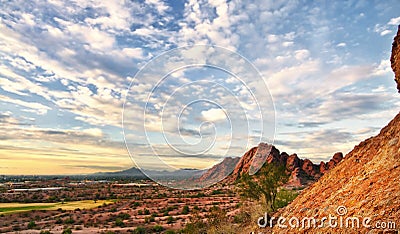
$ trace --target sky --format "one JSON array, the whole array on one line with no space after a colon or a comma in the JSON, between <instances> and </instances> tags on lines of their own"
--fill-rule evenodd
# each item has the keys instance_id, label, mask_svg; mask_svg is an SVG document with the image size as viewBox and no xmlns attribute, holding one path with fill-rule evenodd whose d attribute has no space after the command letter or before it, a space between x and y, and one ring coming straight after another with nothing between
<instances>
[{"instance_id":1,"label":"sky","mask_svg":"<svg viewBox=\"0 0 400 234\"><path fill-rule=\"evenodd\" d=\"M0 174L82 174L100 171L115 171L137 166L152 169L164 168L160 163L176 168L207 168L229 156L241 156L246 150L262 141L273 143L278 149L316 162L328 160L336 151L347 153L359 142L378 133L398 112L400 105L389 60L393 38L400 23L400 4L396 1L305 1L295 0L273 1L227 1L223 0L177 1L146 0L141 1L23 0L0 2Z\"/></svg>"}]
</instances>

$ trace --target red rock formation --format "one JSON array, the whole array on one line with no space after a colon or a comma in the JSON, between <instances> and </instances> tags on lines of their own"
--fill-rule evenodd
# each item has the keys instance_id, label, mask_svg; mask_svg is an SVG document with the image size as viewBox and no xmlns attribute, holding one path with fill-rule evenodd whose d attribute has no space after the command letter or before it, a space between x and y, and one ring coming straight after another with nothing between
<instances>
[{"instance_id":1,"label":"red rock formation","mask_svg":"<svg viewBox=\"0 0 400 234\"><path fill-rule=\"evenodd\" d=\"M252 162L253 157L256 153L257 151L257 147L253 147L243 155L233 171L230 177L234 179L232 180L235 180L241 175L246 172L248 173L250 166Z\"/></svg>"},{"instance_id":2,"label":"red rock formation","mask_svg":"<svg viewBox=\"0 0 400 234\"><path fill-rule=\"evenodd\" d=\"M400 93L400 26L399 24L397 34L392 45L392 52L390 60L391 62L391 66L395 74L395 80L397 84L397 88Z\"/></svg>"},{"instance_id":3,"label":"red rock formation","mask_svg":"<svg viewBox=\"0 0 400 234\"><path fill-rule=\"evenodd\" d=\"M285 165L290 176L287 186L300 187L312 183L319 178L326 172L331 169L340 162L343 157L341 153L336 153L332 159L326 164L324 163L323 169L321 171L321 166L315 165L308 159L301 159L295 154L289 155L285 152L281 153L278 149L271 145L264 143L260 143L258 147L254 147L244 154L240 159L232 173L232 174L222 181L232 183L245 173L252 175L258 171L264 163L277 163L281 165Z\"/></svg>"},{"instance_id":4,"label":"red rock formation","mask_svg":"<svg viewBox=\"0 0 400 234\"><path fill-rule=\"evenodd\" d=\"M233 168L236 166L240 159L241 158L236 157L234 158L230 157L226 157L223 161L215 165L204 173L198 180L201 181L213 182L217 182L223 179L232 172Z\"/></svg>"},{"instance_id":5,"label":"red rock formation","mask_svg":"<svg viewBox=\"0 0 400 234\"><path fill-rule=\"evenodd\" d=\"M298 154L294 154L290 155L287 159L286 164L286 168L291 171L292 171L296 168L299 168L301 164L301 162L297 155Z\"/></svg>"}]
</instances>

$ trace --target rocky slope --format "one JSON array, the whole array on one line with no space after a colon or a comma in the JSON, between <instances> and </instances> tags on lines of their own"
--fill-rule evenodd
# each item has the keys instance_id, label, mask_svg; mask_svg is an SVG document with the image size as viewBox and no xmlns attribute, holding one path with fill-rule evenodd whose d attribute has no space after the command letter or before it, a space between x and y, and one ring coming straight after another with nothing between
<instances>
[{"instance_id":1,"label":"rocky slope","mask_svg":"<svg viewBox=\"0 0 400 234\"><path fill-rule=\"evenodd\" d=\"M362 142L346 155L343 161L328 173L298 196L292 203L273 216L278 217L284 217L288 219L295 217L300 220L313 217L319 221L324 217L334 216L341 217L344 223L335 228L330 227L325 221L325 227L314 228L305 226L282 228L275 226L272 232L279 233L392 233L400 233L400 112L387 126L382 129L378 135ZM400 66L399 31L393 44L391 60L393 69L396 75L396 81L400 88ZM357 217L360 222L360 228L346 228L345 219ZM362 222L366 218L372 219L368 224L363 226ZM387 227L395 222L396 226ZM386 224L386 228L382 228L382 224Z\"/></svg>"},{"instance_id":2,"label":"rocky slope","mask_svg":"<svg viewBox=\"0 0 400 234\"><path fill-rule=\"evenodd\" d=\"M201 181L207 181L218 182L225 178L232 170L236 166L240 159L241 158L236 157L232 158L233 157L227 157L221 162L215 165L211 168L204 172L198 180Z\"/></svg>"},{"instance_id":3,"label":"rocky slope","mask_svg":"<svg viewBox=\"0 0 400 234\"><path fill-rule=\"evenodd\" d=\"M313 164L309 159L301 159L295 154L289 155L285 152L280 153L278 149L271 145L265 143L261 143L256 147L254 147L245 153L240 159L237 163L232 173L222 181L226 183L233 183L245 173L252 175L258 171L264 163L277 163L286 166L287 170L291 175L287 184L290 187L302 187L311 184L340 162L343 157L342 153L336 153L332 159L326 163L321 161L320 165ZM209 171L211 172L206 172L207 176L212 175L217 175L217 168L229 168L226 166L222 166L218 164Z\"/></svg>"}]
</instances>

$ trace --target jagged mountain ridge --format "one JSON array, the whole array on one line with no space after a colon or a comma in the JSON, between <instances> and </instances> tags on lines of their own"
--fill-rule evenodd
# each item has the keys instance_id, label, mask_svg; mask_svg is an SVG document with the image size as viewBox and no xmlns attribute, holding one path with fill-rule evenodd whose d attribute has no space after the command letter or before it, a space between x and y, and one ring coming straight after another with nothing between
<instances>
[{"instance_id":1,"label":"jagged mountain ridge","mask_svg":"<svg viewBox=\"0 0 400 234\"><path fill-rule=\"evenodd\" d=\"M332 159L326 163L322 162L318 165L313 163L308 159L301 159L295 154L289 155L285 152L280 153L280 152L275 146L264 143L260 143L257 147L253 147L242 156L233 171L228 177L224 179L224 182L232 183L238 179L245 173L253 174L261 167L263 163L277 163L281 165L284 165L290 174L290 177L287 186L299 187L309 185L321 177L325 173L337 165L343 157L342 153L336 153Z\"/></svg>"},{"instance_id":2,"label":"jagged mountain ridge","mask_svg":"<svg viewBox=\"0 0 400 234\"><path fill-rule=\"evenodd\" d=\"M232 184L239 179L242 174L254 174L264 163L270 163L275 162L285 166L290 174L290 178L286 186L293 187L299 187L306 186L314 182L325 173L337 165L343 157L342 153L336 153L330 161L326 162L322 162L318 165L313 163L308 159L301 159L295 154L289 155L285 152L280 153L280 151L274 146L264 143L260 143L259 145L250 149L240 158L236 157L236 158L227 157L221 162L204 172L198 181L213 181L217 182L221 180L222 183Z\"/></svg>"}]
</instances>

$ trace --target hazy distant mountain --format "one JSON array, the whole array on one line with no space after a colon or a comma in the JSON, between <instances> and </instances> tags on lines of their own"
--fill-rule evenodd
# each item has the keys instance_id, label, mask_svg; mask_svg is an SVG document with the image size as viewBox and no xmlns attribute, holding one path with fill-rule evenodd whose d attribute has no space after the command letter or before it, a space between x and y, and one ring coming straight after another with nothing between
<instances>
[{"instance_id":1,"label":"hazy distant mountain","mask_svg":"<svg viewBox=\"0 0 400 234\"><path fill-rule=\"evenodd\" d=\"M153 170L146 170L145 169L143 173L139 168L133 167L128 169L120 171L112 172L100 172L92 174L93 176L104 177L113 177L120 178L118 177L137 179L149 179L147 176L151 177L150 179L182 179L186 178L199 177L203 174L205 170L201 170L188 168L172 171L168 171L164 170L163 171Z\"/></svg>"}]
</instances>

